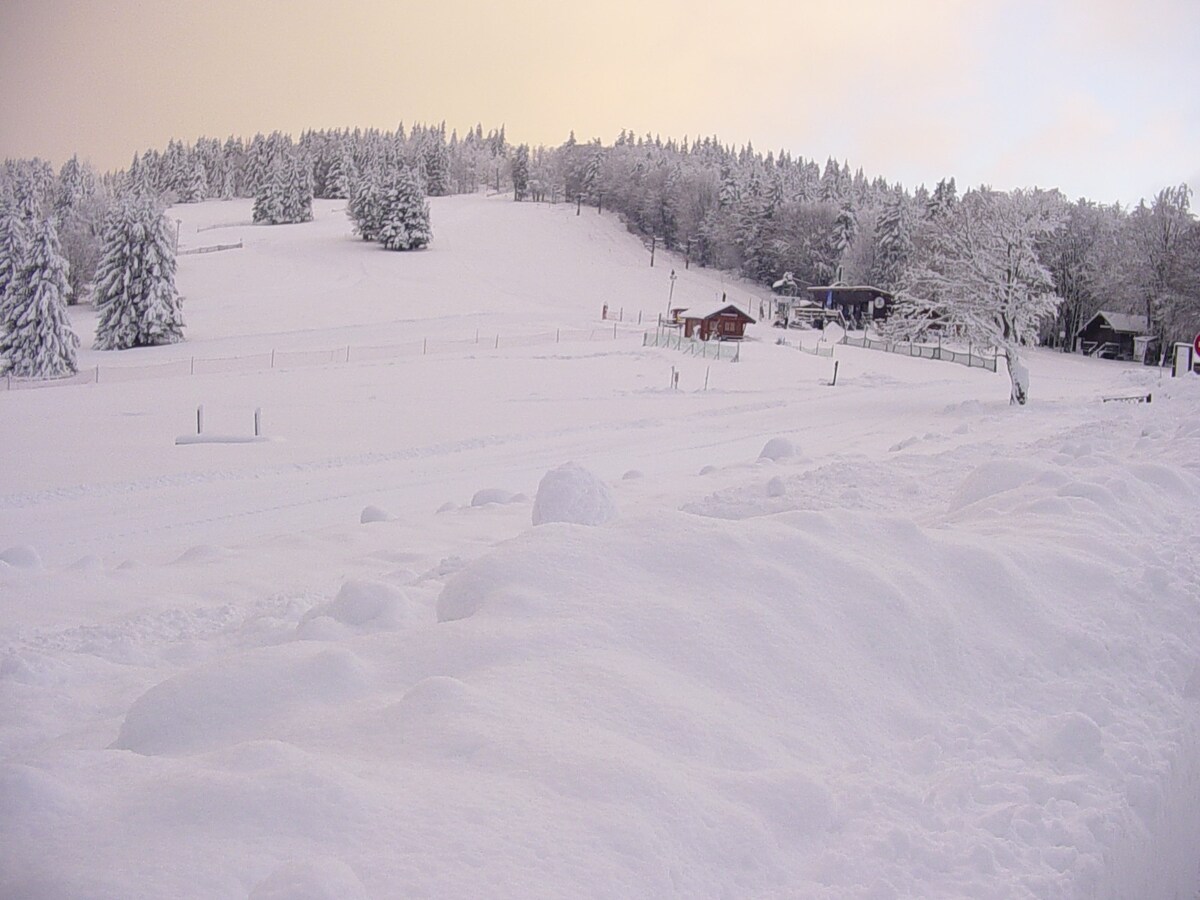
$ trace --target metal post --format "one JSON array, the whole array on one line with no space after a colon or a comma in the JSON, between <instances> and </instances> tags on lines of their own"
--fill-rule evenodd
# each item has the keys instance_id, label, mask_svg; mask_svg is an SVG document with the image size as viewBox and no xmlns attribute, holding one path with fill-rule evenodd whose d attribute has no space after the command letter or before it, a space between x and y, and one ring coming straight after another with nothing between
<instances>
[{"instance_id":1,"label":"metal post","mask_svg":"<svg viewBox=\"0 0 1200 900\"><path fill-rule=\"evenodd\" d=\"M656 236L652 236L652 240L650 258L650 267L654 267L654 261L656 245Z\"/></svg>"},{"instance_id":2,"label":"metal post","mask_svg":"<svg viewBox=\"0 0 1200 900\"><path fill-rule=\"evenodd\" d=\"M197 408L197 435L202 434L203 424L203 405L199 405Z\"/></svg>"}]
</instances>

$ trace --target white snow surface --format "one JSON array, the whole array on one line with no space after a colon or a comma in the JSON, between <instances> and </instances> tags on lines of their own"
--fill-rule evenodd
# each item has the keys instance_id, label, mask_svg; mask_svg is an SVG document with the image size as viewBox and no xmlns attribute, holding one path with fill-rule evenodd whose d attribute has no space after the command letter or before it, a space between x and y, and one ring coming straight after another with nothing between
<instances>
[{"instance_id":1,"label":"white snow surface","mask_svg":"<svg viewBox=\"0 0 1200 900\"><path fill-rule=\"evenodd\" d=\"M352 238L340 202L316 201L312 224L252 228L248 201L175 207L185 248L244 241L244 248L179 258L188 342L115 354L82 349L80 367L101 366L100 383L0 393L0 897L1107 898L1195 897L1200 876L1200 378L1168 379L1152 368L1031 351L1029 406L1010 408L1006 374L839 346L837 387L828 387L832 362L776 346L769 326L752 326L736 365L643 346L636 320L664 311L674 266L676 305L728 298L756 309L754 287L646 250L608 214L478 196L433 199L434 243L421 253L390 253ZM529 495L567 458L594 475L622 513L597 528L562 522L532 528ZM274 441L175 446L202 403L211 429L243 434L260 406ZM95 314L70 310L86 347ZM1101 399L1152 394L1151 404ZM599 321L603 303L623 321Z\"/></svg>"}]
</instances>

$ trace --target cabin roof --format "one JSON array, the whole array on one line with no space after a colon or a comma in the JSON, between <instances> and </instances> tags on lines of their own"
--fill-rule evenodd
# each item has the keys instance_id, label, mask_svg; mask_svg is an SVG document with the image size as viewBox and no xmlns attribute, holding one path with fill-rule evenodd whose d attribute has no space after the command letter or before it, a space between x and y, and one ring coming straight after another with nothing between
<instances>
[{"instance_id":1,"label":"cabin roof","mask_svg":"<svg viewBox=\"0 0 1200 900\"><path fill-rule=\"evenodd\" d=\"M682 319L698 319L703 320L715 317L725 312L732 311L749 323L757 321L733 303L716 303L714 304L703 304L685 308L682 312Z\"/></svg>"},{"instance_id":2,"label":"cabin roof","mask_svg":"<svg viewBox=\"0 0 1200 900\"><path fill-rule=\"evenodd\" d=\"M1080 328L1078 334L1082 334L1091 327L1097 319L1103 319L1114 332L1141 335L1150 334L1149 322L1145 316L1105 311L1099 311Z\"/></svg>"}]
</instances>

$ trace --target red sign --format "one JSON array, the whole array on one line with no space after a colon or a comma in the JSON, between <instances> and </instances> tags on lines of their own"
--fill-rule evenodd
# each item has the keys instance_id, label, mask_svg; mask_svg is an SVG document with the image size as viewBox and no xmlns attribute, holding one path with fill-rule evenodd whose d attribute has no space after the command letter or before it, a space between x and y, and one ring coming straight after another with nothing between
<instances>
[{"instance_id":1,"label":"red sign","mask_svg":"<svg viewBox=\"0 0 1200 900\"><path fill-rule=\"evenodd\" d=\"M1200 334L1197 334L1194 340L1193 345L1193 349L1197 357L1200 357Z\"/></svg>"}]
</instances>

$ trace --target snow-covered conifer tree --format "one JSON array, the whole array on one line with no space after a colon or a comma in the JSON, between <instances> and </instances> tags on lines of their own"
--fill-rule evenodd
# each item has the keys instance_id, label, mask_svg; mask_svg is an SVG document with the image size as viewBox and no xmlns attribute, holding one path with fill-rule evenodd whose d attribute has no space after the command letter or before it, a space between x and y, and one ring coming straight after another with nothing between
<instances>
[{"instance_id":1,"label":"snow-covered conifer tree","mask_svg":"<svg viewBox=\"0 0 1200 900\"><path fill-rule=\"evenodd\" d=\"M7 326L0 338L0 365L6 373L19 377L48 378L65 376L77 372L76 355L79 340L70 327L65 304L70 291L68 279L68 264L61 254L54 223L47 219L37 227L28 247L23 263L7 292Z\"/></svg>"},{"instance_id":2,"label":"snow-covered conifer tree","mask_svg":"<svg viewBox=\"0 0 1200 900\"><path fill-rule=\"evenodd\" d=\"M14 208L8 206L0 207L0 332L7 330L10 316L8 298L18 279L25 260L28 242L24 221Z\"/></svg>"},{"instance_id":3,"label":"snow-covered conifer tree","mask_svg":"<svg viewBox=\"0 0 1200 900\"><path fill-rule=\"evenodd\" d=\"M109 214L104 233L104 252L97 271L94 298L99 315L95 345L97 349L116 350L182 341L184 326L181 301L174 283L176 265L172 233L166 218L152 201L142 198L125 200Z\"/></svg>"},{"instance_id":4,"label":"snow-covered conifer tree","mask_svg":"<svg viewBox=\"0 0 1200 900\"><path fill-rule=\"evenodd\" d=\"M377 168L372 165L360 172L355 182L347 207L347 214L353 222L355 231L365 240L377 240L382 226L382 210L383 190L380 183L381 176Z\"/></svg>"},{"instance_id":5,"label":"snow-covered conifer tree","mask_svg":"<svg viewBox=\"0 0 1200 900\"><path fill-rule=\"evenodd\" d=\"M418 183L409 169L401 168L383 196L381 225L378 238L385 248L391 250L401 250L418 249L427 245L431 239L430 210Z\"/></svg>"},{"instance_id":6,"label":"snow-covered conifer tree","mask_svg":"<svg viewBox=\"0 0 1200 900\"><path fill-rule=\"evenodd\" d=\"M529 187L529 146L521 143L515 150L512 165L512 178L514 189L514 200L520 201L524 199Z\"/></svg>"},{"instance_id":7,"label":"snow-covered conifer tree","mask_svg":"<svg viewBox=\"0 0 1200 900\"><path fill-rule=\"evenodd\" d=\"M874 284L885 289L893 289L899 282L913 253L912 226L907 200L902 189L896 188L889 195L883 205L875 230L875 257L871 278Z\"/></svg>"}]
</instances>

